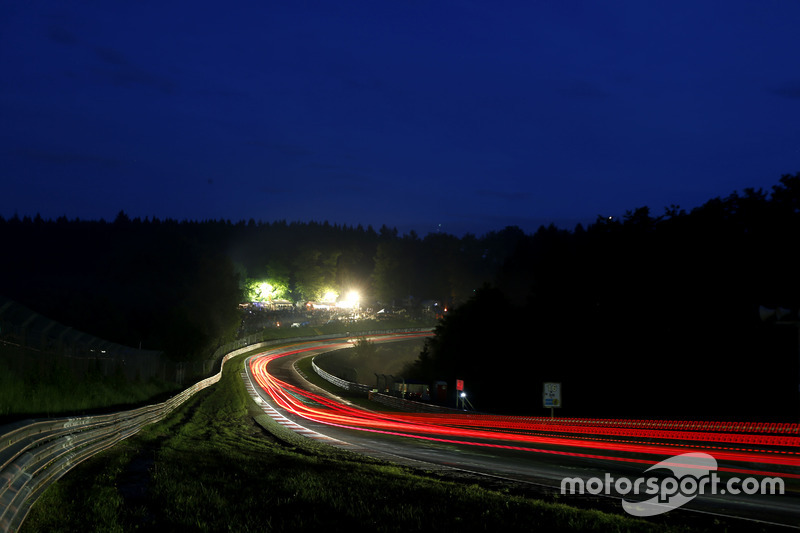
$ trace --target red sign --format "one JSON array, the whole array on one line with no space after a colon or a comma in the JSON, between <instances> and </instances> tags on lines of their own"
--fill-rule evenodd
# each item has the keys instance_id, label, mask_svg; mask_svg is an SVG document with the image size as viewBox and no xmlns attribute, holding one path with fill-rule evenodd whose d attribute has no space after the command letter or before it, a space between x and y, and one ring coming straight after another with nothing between
<instances>
[{"instance_id":1,"label":"red sign","mask_svg":"<svg viewBox=\"0 0 800 533\"><path fill-rule=\"evenodd\" d=\"M463 391L464 387L464 383L463 380L457 379L456 382L456 389L459 391Z\"/></svg>"}]
</instances>

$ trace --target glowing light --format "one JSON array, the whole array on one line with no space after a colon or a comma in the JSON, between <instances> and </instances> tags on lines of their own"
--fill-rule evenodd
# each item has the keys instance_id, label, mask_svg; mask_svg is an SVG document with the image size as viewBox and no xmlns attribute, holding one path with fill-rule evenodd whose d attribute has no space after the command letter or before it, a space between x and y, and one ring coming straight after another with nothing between
<instances>
[{"instance_id":1,"label":"glowing light","mask_svg":"<svg viewBox=\"0 0 800 533\"><path fill-rule=\"evenodd\" d=\"M265 297L270 298L270 297L274 290L274 288L269 282L263 282L258 285L258 295L261 297Z\"/></svg>"},{"instance_id":2,"label":"glowing light","mask_svg":"<svg viewBox=\"0 0 800 533\"><path fill-rule=\"evenodd\" d=\"M288 294L288 285L275 279L247 279L245 284L247 300L253 302L270 302L285 298Z\"/></svg>"},{"instance_id":3,"label":"glowing light","mask_svg":"<svg viewBox=\"0 0 800 533\"><path fill-rule=\"evenodd\" d=\"M321 301L325 303L331 303L335 302L338 296L337 292L331 291L327 291L323 296Z\"/></svg>"},{"instance_id":4,"label":"glowing light","mask_svg":"<svg viewBox=\"0 0 800 533\"><path fill-rule=\"evenodd\" d=\"M360 294L356 291L349 291L344 300L340 301L337 305L342 308L354 309L358 308L360 299Z\"/></svg>"},{"instance_id":5,"label":"glowing light","mask_svg":"<svg viewBox=\"0 0 800 533\"><path fill-rule=\"evenodd\" d=\"M704 451L712 454L719 462L736 463L719 467L720 471L778 476L800 479L796 469L800 466L800 424L790 424L648 420L596 419L553 419L546 417L521 417L468 413L440 414L384 412L368 411L342 404L287 383L269 373L268 364L278 358L315 349L307 346L258 356L250 359L250 369L258 385L266 391L278 406L302 418L334 426L356 430L395 435L430 441L576 457L585 457L654 465L664 457L692 451ZM342 338L340 344L332 343L330 349L348 345ZM766 471L763 465L769 465L780 472ZM408 337L426 336L430 334L409 334Z\"/></svg>"}]
</instances>

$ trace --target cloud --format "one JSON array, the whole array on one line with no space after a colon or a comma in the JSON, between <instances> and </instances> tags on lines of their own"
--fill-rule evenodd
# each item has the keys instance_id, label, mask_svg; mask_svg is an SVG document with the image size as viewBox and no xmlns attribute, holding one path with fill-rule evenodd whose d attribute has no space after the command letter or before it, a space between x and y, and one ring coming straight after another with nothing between
<instances>
[{"instance_id":1,"label":"cloud","mask_svg":"<svg viewBox=\"0 0 800 533\"><path fill-rule=\"evenodd\" d=\"M131 63L122 53L108 47L92 46L95 55L106 65L104 67L96 68L94 72L109 80L116 86L141 86L153 88L165 93L173 93L177 84L170 78L153 73Z\"/></svg>"},{"instance_id":2,"label":"cloud","mask_svg":"<svg viewBox=\"0 0 800 533\"><path fill-rule=\"evenodd\" d=\"M168 78L154 74L138 68L137 67L127 68L114 70L104 69L96 69L95 72L116 86L141 86L153 88L167 94L171 94L175 91L176 83L172 80Z\"/></svg>"},{"instance_id":3,"label":"cloud","mask_svg":"<svg viewBox=\"0 0 800 533\"><path fill-rule=\"evenodd\" d=\"M113 66L122 66L129 67L130 63L123 54L109 47L99 46L91 47L99 59Z\"/></svg>"},{"instance_id":4,"label":"cloud","mask_svg":"<svg viewBox=\"0 0 800 533\"><path fill-rule=\"evenodd\" d=\"M79 44L78 39L70 32L64 28L59 26L51 26L48 31L48 36L51 41L64 45L71 46Z\"/></svg>"},{"instance_id":5,"label":"cloud","mask_svg":"<svg viewBox=\"0 0 800 533\"><path fill-rule=\"evenodd\" d=\"M84 48L89 48L104 66L95 68L94 72L117 86L132 86L136 85L154 88L165 93L173 93L177 84L174 80L148 71L132 63L124 54L113 48L107 46L93 45L86 44ZM61 26L52 25L48 31L48 36L51 41L66 46L75 46L83 44L73 33Z\"/></svg>"},{"instance_id":6,"label":"cloud","mask_svg":"<svg viewBox=\"0 0 800 533\"><path fill-rule=\"evenodd\" d=\"M771 90L772 93L785 98L795 100L800 100L800 80L795 80L790 82L785 83L778 87Z\"/></svg>"}]
</instances>

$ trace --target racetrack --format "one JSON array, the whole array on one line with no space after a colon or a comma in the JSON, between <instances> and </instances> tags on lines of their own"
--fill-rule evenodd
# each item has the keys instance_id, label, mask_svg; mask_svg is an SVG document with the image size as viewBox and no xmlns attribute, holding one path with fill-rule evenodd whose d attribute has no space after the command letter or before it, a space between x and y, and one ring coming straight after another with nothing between
<instances>
[{"instance_id":1,"label":"racetrack","mask_svg":"<svg viewBox=\"0 0 800 533\"><path fill-rule=\"evenodd\" d=\"M600 494L632 509L646 509L650 505L666 506L662 513L682 502L679 512L708 513L800 529L800 443L796 426L779 428L760 425L727 427L711 424L652 421L589 420L499 416L472 413L426 414L362 409L312 385L295 371L294 363L301 358L351 345L347 338L302 343L273 350L249 358L246 367L252 391L278 421L311 437L367 454L430 469L455 469L542 486L558 492L563 478L615 480L643 478L646 469L664 460L691 453L700 458L706 453L714 462L713 474L720 479L719 487L683 500L652 501L650 496L622 494L612 482L610 494ZM746 494L739 486L739 494L732 494L734 478L762 481L780 477L785 494ZM393 342L425 334L409 333L373 337L373 342ZM647 473L664 480L678 476L669 466ZM680 467L696 469L699 480L704 464L687 464L682 459ZM680 494L666 495L677 499Z\"/></svg>"}]
</instances>

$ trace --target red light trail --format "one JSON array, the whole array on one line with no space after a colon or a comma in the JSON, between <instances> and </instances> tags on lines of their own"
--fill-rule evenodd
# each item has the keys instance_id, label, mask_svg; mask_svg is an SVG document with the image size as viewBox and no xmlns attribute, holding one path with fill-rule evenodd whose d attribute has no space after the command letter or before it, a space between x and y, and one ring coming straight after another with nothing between
<instances>
[{"instance_id":1,"label":"red light trail","mask_svg":"<svg viewBox=\"0 0 800 533\"><path fill-rule=\"evenodd\" d=\"M796 424L740 423L727 422L587 419L558 419L466 413L440 414L371 411L345 405L278 379L269 372L269 363L279 358L319 349L319 344L310 347L288 348L282 351L250 358L250 370L257 384L284 410L305 419L336 427L445 443L524 451L534 453L649 464L655 464L668 455L705 451L726 465L718 467L720 471L800 479L800 427ZM347 342L325 346L332 349L350 346ZM782 470L778 472L764 470L765 465L769 468ZM759 468L744 468L750 464Z\"/></svg>"}]
</instances>

